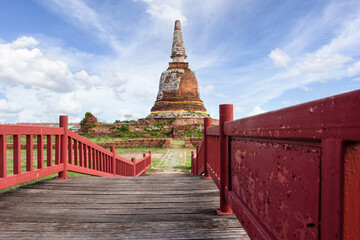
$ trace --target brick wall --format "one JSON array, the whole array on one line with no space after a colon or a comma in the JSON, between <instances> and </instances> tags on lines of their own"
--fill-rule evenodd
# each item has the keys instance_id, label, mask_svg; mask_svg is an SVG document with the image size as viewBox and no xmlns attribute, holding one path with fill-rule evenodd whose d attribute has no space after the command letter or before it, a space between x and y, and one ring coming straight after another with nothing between
<instances>
[{"instance_id":1,"label":"brick wall","mask_svg":"<svg viewBox=\"0 0 360 240\"><path fill-rule=\"evenodd\" d=\"M172 139L170 138L145 138L141 139L137 139L127 140L115 141L100 143L97 144L105 148L109 148L112 146L114 146L118 148L128 148L149 147L149 148L156 147L160 147L165 148L170 147L172 143Z\"/></svg>"},{"instance_id":2,"label":"brick wall","mask_svg":"<svg viewBox=\"0 0 360 240\"><path fill-rule=\"evenodd\" d=\"M188 147L192 148L190 147L196 148L196 146L201 144L202 138L203 137L185 137L185 147Z\"/></svg>"}]
</instances>

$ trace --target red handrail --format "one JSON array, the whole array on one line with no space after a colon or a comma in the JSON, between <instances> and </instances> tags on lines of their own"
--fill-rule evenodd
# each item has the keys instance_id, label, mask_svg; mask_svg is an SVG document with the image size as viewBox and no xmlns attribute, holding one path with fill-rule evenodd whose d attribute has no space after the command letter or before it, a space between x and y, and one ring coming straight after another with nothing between
<instances>
[{"instance_id":1,"label":"red handrail","mask_svg":"<svg viewBox=\"0 0 360 240\"><path fill-rule=\"evenodd\" d=\"M72 171L97 176L138 176L145 172L151 165L151 152L143 155L143 158L133 162L115 154L115 147L110 151L67 129L67 116L60 116L60 121L59 128L47 127L0 125L0 189L2 189L39 178L58 173L60 178L67 178L67 171ZM11 138L12 135L13 147L12 155L13 165L7 167L8 153L7 139ZM26 156L25 157L26 172L21 172L21 163L22 155ZM21 136L25 136L26 141L25 152L22 152ZM35 169L33 165L34 159L34 154L36 154L37 163ZM12 168L12 175L7 176L7 168ZM34 146L34 139L35 134L37 140ZM44 145L44 139L46 139L46 143ZM46 158L46 164L43 163Z\"/></svg>"},{"instance_id":2,"label":"red handrail","mask_svg":"<svg viewBox=\"0 0 360 240\"><path fill-rule=\"evenodd\" d=\"M203 159L202 147L193 158L192 166L196 168L196 162L203 162L210 175L220 190L220 214L227 210L224 206L229 205L251 238L258 239L296 239L300 238L319 239L356 239L360 233L360 211L360 190L360 90L355 91L247 118L225 122L223 126L207 128L203 139L209 146L206 160ZM220 105L220 123L224 110L224 105ZM194 175L202 174L193 170Z\"/></svg>"},{"instance_id":3,"label":"red handrail","mask_svg":"<svg viewBox=\"0 0 360 240\"><path fill-rule=\"evenodd\" d=\"M205 171L205 165L208 173L215 183L219 189L220 187L220 162L219 139L219 126L215 126L209 127L208 123L209 123L208 117L204 119L205 124L204 125L205 127L204 132L208 132L204 136L200 146L197 147L196 156L192 154L192 169L191 171L193 175L200 175L204 173L204 177L207 177ZM205 163L205 154L207 155L206 162L206 166ZM207 146L205 151L205 141Z\"/></svg>"}]
</instances>

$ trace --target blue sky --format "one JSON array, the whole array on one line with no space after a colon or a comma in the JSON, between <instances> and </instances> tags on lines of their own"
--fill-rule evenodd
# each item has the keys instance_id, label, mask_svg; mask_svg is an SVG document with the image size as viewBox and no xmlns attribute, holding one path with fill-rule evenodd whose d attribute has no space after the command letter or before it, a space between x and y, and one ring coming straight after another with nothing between
<instances>
[{"instance_id":1,"label":"blue sky","mask_svg":"<svg viewBox=\"0 0 360 240\"><path fill-rule=\"evenodd\" d=\"M331 1L227 0L118 0L111 1L37 0L0 0L0 122L57 122L59 114L67 114L72 122L79 121L87 111L92 111L101 121L112 122L117 119L124 119L125 114L131 114L135 120L147 116L156 98L161 72L167 69L170 58L174 20L180 19L190 68L196 73L202 99L211 116L218 118L218 104L234 103L235 119L278 109L360 88L360 0Z\"/></svg>"}]
</instances>

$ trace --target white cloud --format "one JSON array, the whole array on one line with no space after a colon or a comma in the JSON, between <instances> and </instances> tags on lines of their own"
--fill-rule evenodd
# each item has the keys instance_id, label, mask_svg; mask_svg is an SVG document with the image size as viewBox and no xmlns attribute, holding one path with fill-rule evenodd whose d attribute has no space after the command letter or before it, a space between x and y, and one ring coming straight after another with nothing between
<instances>
[{"instance_id":1,"label":"white cloud","mask_svg":"<svg viewBox=\"0 0 360 240\"><path fill-rule=\"evenodd\" d=\"M23 108L20 104L16 102L12 102L8 101L5 99L0 99L0 110L1 112L10 113L16 113L22 110Z\"/></svg>"},{"instance_id":2,"label":"white cloud","mask_svg":"<svg viewBox=\"0 0 360 240\"><path fill-rule=\"evenodd\" d=\"M0 119L1 117L0 123L11 123L15 121L11 121L8 119L15 119L19 117L19 114L17 113L10 113L0 112Z\"/></svg>"},{"instance_id":3,"label":"white cloud","mask_svg":"<svg viewBox=\"0 0 360 240\"><path fill-rule=\"evenodd\" d=\"M182 2L177 1L155 0L141 0L144 2L149 5L148 6L147 11L151 16L153 18L161 20L168 22L172 22L177 19L181 21L181 23L185 25L187 21L187 19L182 12L181 3Z\"/></svg>"},{"instance_id":4,"label":"white cloud","mask_svg":"<svg viewBox=\"0 0 360 240\"><path fill-rule=\"evenodd\" d=\"M111 88L115 95L117 99L122 100L123 98L123 94L126 90L127 78L122 74L118 72L110 72L107 77L108 81L108 86ZM138 87L140 87L139 85Z\"/></svg>"},{"instance_id":5,"label":"white cloud","mask_svg":"<svg viewBox=\"0 0 360 240\"><path fill-rule=\"evenodd\" d=\"M244 108L243 108L239 106L235 106L234 111L236 113L243 113L244 112Z\"/></svg>"},{"instance_id":6,"label":"white cloud","mask_svg":"<svg viewBox=\"0 0 360 240\"><path fill-rule=\"evenodd\" d=\"M63 94L62 94L53 100L57 100L51 103L53 106L54 110L60 114L76 115L77 114L81 111L82 108L81 103L74 92L71 93Z\"/></svg>"},{"instance_id":7,"label":"white cloud","mask_svg":"<svg viewBox=\"0 0 360 240\"><path fill-rule=\"evenodd\" d=\"M88 89L94 86L100 85L104 82L98 77L99 76L93 75L90 76L86 71L82 70L82 71L75 73L74 76L77 80L78 79L83 86Z\"/></svg>"},{"instance_id":8,"label":"white cloud","mask_svg":"<svg viewBox=\"0 0 360 240\"><path fill-rule=\"evenodd\" d=\"M356 62L352 65L352 66L347 69L348 75L348 76L352 77L360 73L360 61Z\"/></svg>"},{"instance_id":9,"label":"white cloud","mask_svg":"<svg viewBox=\"0 0 360 240\"><path fill-rule=\"evenodd\" d=\"M113 49L119 53L126 50L108 28L108 25L102 17L102 15L97 12L89 6L87 5L85 1L80 0L76 1L70 0L56 0L52 1L43 1L43 3L55 12L65 17L71 24L75 24L88 31L95 35L99 39L105 42L110 45Z\"/></svg>"},{"instance_id":10,"label":"white cloud","mask_svg":"<svg viewBox=\"0 0 360 240\"><path fill-rule=\"evenodd\" d=\"M43 55L42 51L37 48L28 49L37 42L34 38L22 37L9 44L0 44L0 80L13 84L21 84L28 87L37 87L49 89L56 91L67 91L71 89L72 75L65 62L60 61L55 61L50 59Z\"/></svg>"},{"instance_id":11,"label":"white cloud","mask_svg":"<svg viewBox=\"0 0 360 240\"><path fill-rule=\"evenodd\" d=\"M63 114L74 116L78 115L82 110L82 105L76 91L68 93L55 93L47 90L37 91L37 93L28 90L29 94L31 92L33 96L35 96L38 102L39 106L44 109L43 111L51 115L56 116ZM34 112L41 112L38 110L34 110ZM27 97L22 98L25 100ZM32 105L28 105L29 108ZM30 110L30 108L26 110ZM77 90L80 91L82 90Z\"/></svg>"},{"instance_id":12,"label":"white cloud","mask_svg":"<svg viewBox=\"0 0 360 240\"><path fill-rule=\"evenodd\" d=\"M284 105L287 106L291 105L291 101L287 100L283 101L280 103Z\"/></svg>"},{"instance_id":13,"label":"white cloud","mask_svg":"<svg viewBox=\"0 0 360 240\"><path fill-rule=\"evenodd\" d=\"M272 59L275 66L286 67L290 63L291 59L291 57L283 51L281 49L277 48L276 49L271 51L271 53L267 56L271 59Z\"/></svg>"},{"instance_id":14,"label":"white cloud","mask_svg":"<svg viewBox=\"0 0 360 240\"><path fill-rule=\"evenodd\" d=\"M80 50L71 48L63 49L59 46L69 46L74 42L64 39L53 42L44 49L43 36L34 38L25 37L8 44L7 48L29 55L27 61L20 57L20 62L11 61L15 64L11 66L12 72L7 72L8 78L0 77L0 98L6 98L8 102L15 102L24 108L8 117L0 116L3 120L9 118L24 121L48 120L57 121L59 112L67 111L72 119L82 117L84 112L98 109L107 121L118 118L116 114L119 109L137 117L146 117L155 100L161 71L166 69L170 53L173 23L175 19L181 19L184 26L187 19L187 27L183 27L185 44L191 67L196 70L199 83L205 87L202 97L209 112L217 114L219 101L228 100L235 105L240 103L246 110L244 115L250 110L249 106L260 106L281 95L287 90L296 88L309 89L311 83L343 78L356 72L346 56L358 59L360 51L359 30L359 19L349 19L349 15L328 12L324 21L318 11L310 18L304 16L302 26L296 29L289 40L286 36L266 44L281 44L281 49L274 49L269 55L269 59L253 59L257 66L242 60L250 56L264 55L262 45L247 49L243 44L234 44L230 41L235 35L225 38L216 39L217 30L227 31L232 27L225 16L234 17L228 9L238 7L240 3L232 4L220 0L206 1L169 1L147 0L135 5L139 19L125 19L126 14L118 14L120 6L129 4L115 4L81 0L41 1L46 5L51 5L52 10L78 29L71 29L79 32L94 41L82 47L90 52L96 41L97 50L92 53L85 53ZM37 56L53 63L55 79L45 67L36 71L44 76L28 78L36 68L27 69L26 65L35 61ZM233 71L235 65L243 68L243 75ZM288 68L274 68L269 63L270 59L276 64ZM244 28L239 28L233 33L238 36L244 33ZM0 72L6 71L5 64L0 59ZM247 5L260 6L252 1L244 1L243 5ZM216 93L215 89L226 89L226 94ZM243 17L234 19L238 23L246 19L245 13ZM329 28L325 21L331 22L335 28ZM325 25L331 34L322 30ZM72 105L69 110L64 109L68 104ZM66 92L66 97L61 98L62 92ZM55 106L62 100L62 106ZM336 6L332 10L340 12ZM324 60L328 65L321 65ZM71 90L74 94L68 95Z\"/></svg>"},{"instance_id":15,"label":"white cloud","mask_svg":"<svg viewBox=\"0 0 360 240\"><path fill-rule=\"evenodd\" d=\"M227 98L228 97L224 94L220 93L216 93L215 96L223 98Z\"/></svg>"},{"instance_id":16,"label":"white cloud","mask_svg":"<svg viewBox=\"0 0 360 240\"><path fill-rule=\"evenodd\" d=\"M297 64L297 65L302 72L308 73L321 72L332 71L332 70L341 68L346 63L352 60L352 58L344 55L336 54L332 56L320 56L317 54L312 54L308 55L306 60L302 62Z\"/></svg>"},{"instance_id":17,"label":"white cloud","mask_svg":"<svg viewBox=\"0 0 360 240\"><path fill-rule=\"evenodd\" d=\"M18 49L27 48L36 47L34 46L38 45L38 41L35 39L31 37L23 37L19 38L10 44L12 49Z\"/></svg>"},{"instance_id":18,"label":"white cloud","mask_svg":"<svg viewBox=\"0 0 360 240\"><path fill-rule=\"evenodd\" d=\"M256 115L263 113L267 112L266 111L262 109L258 106L254 107L252 111L247 114L247 116L251 116Z\"/></svg>"},{"instance_id":19,"label":"white cloud","mask_svg":"<svg viewBox=\"0 0 360 240\"><path fill-rule=\"evenodd\" d=\"M349 69L349 65L353 59L358 59L360 55L360 5L357 1L349 15L343 13L350 10L344 2L334 1L326 5L325 9L309 13L304 18L298 19L289 35L284 37L282 44L287 52L291 52L291 62L295 63L284 69L271 69L264 63L258 63L248 66L252 71L245 71L241 78L247 78L246 83L251 86L240 96L234 98L234 102L241 102L244 106L248 104L261 106L282 95L286 91L292 89L300 88L306 91L311 90L310 84L321 82L322 83L346 80L353 71ZM245 84L239 81L238 86L241 87ZM263 69L258 73L253 73L259 69Z\"/></svg>"},{"instance_id":20,"label":"white cloud","mask_svg":"<svg viewBox=\"0 0 360 240\"><path fill-rule=\"evenodd\" d=\"M33 48L40 43L35 39L30 37L22 37L10 43L0 43L0 90L5 99L0 99L0 117L6 119L11 122L18 121L26 122L47 121L57 121L59 114L67 114L76 119L83 114L83 108L90 109L88 103L96 104L92 102L94 96L101 95L96 101L102 104L102 99L110 100L106 96L113 97L109 102L116 102L114 95L108 93L123 87L122 83L119 81L115 87L109 86L111 81L102 81L97 75L89 75L85 70L81 70L73 74L70 70L65 62L56 60L56 56L53 55L51 60L40 48ZM94 87L98 87L93 92L89 89Z\"/></svg>"},{"instance_id":21,"label":"white cloud","mask_svg":"<svg viewBox=\"0 0 360 240\"><path fill-rule=\"evenodd\" d=\"M134 118L133 111L132 109L126 108L121 108L121 109L117 111L118 118L116 119L119 120L124 120L126 119L125 115L131 115L131 118Z\"/></svg>"},{"instance_id":22,"label":"white cloud","mask_svg":"<svg viewBox=\"0 0 360 240\"><path fill-rule=\"evenodd\" d=\"M212 85L208 85L204 87L200 87L200 91L205 94L207 95L211 93L213 91L215 87Z\"/></svg>"},{"instance_id":23,"label":"white cloud","mask_svg":"<svg viewBox=\"0 0 360 240\"><path fill-rule=\"evenodd\" d=\"M101 108L97 107L96 107L92 109L91 112L93 115L98 116L103 114L103 110Z\"/></svg>"}]
</instances>

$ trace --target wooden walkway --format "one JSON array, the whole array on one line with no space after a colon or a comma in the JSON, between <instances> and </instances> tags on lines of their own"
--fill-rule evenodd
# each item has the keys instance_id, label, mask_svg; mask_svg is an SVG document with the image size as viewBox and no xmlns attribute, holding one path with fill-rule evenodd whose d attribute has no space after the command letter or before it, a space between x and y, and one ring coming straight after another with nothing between
<instances>
[{"instance_id":1,"label":"wooden walkway","mask_svg":"<svg viewBox=\"0 0 360 240\"><path fill-rule=\"evenodd\" d=\"M247 235L234 215L226 216L219 216L215 214L219 203L219 193L212 180L199 177L193 177L183 173L158 173L139 177L109 178L87 177L74 177L67 179L52 179L26 186L10 192L0 194L0 239L96 239L248 239Z\"/></svg>"}]
</instances>

